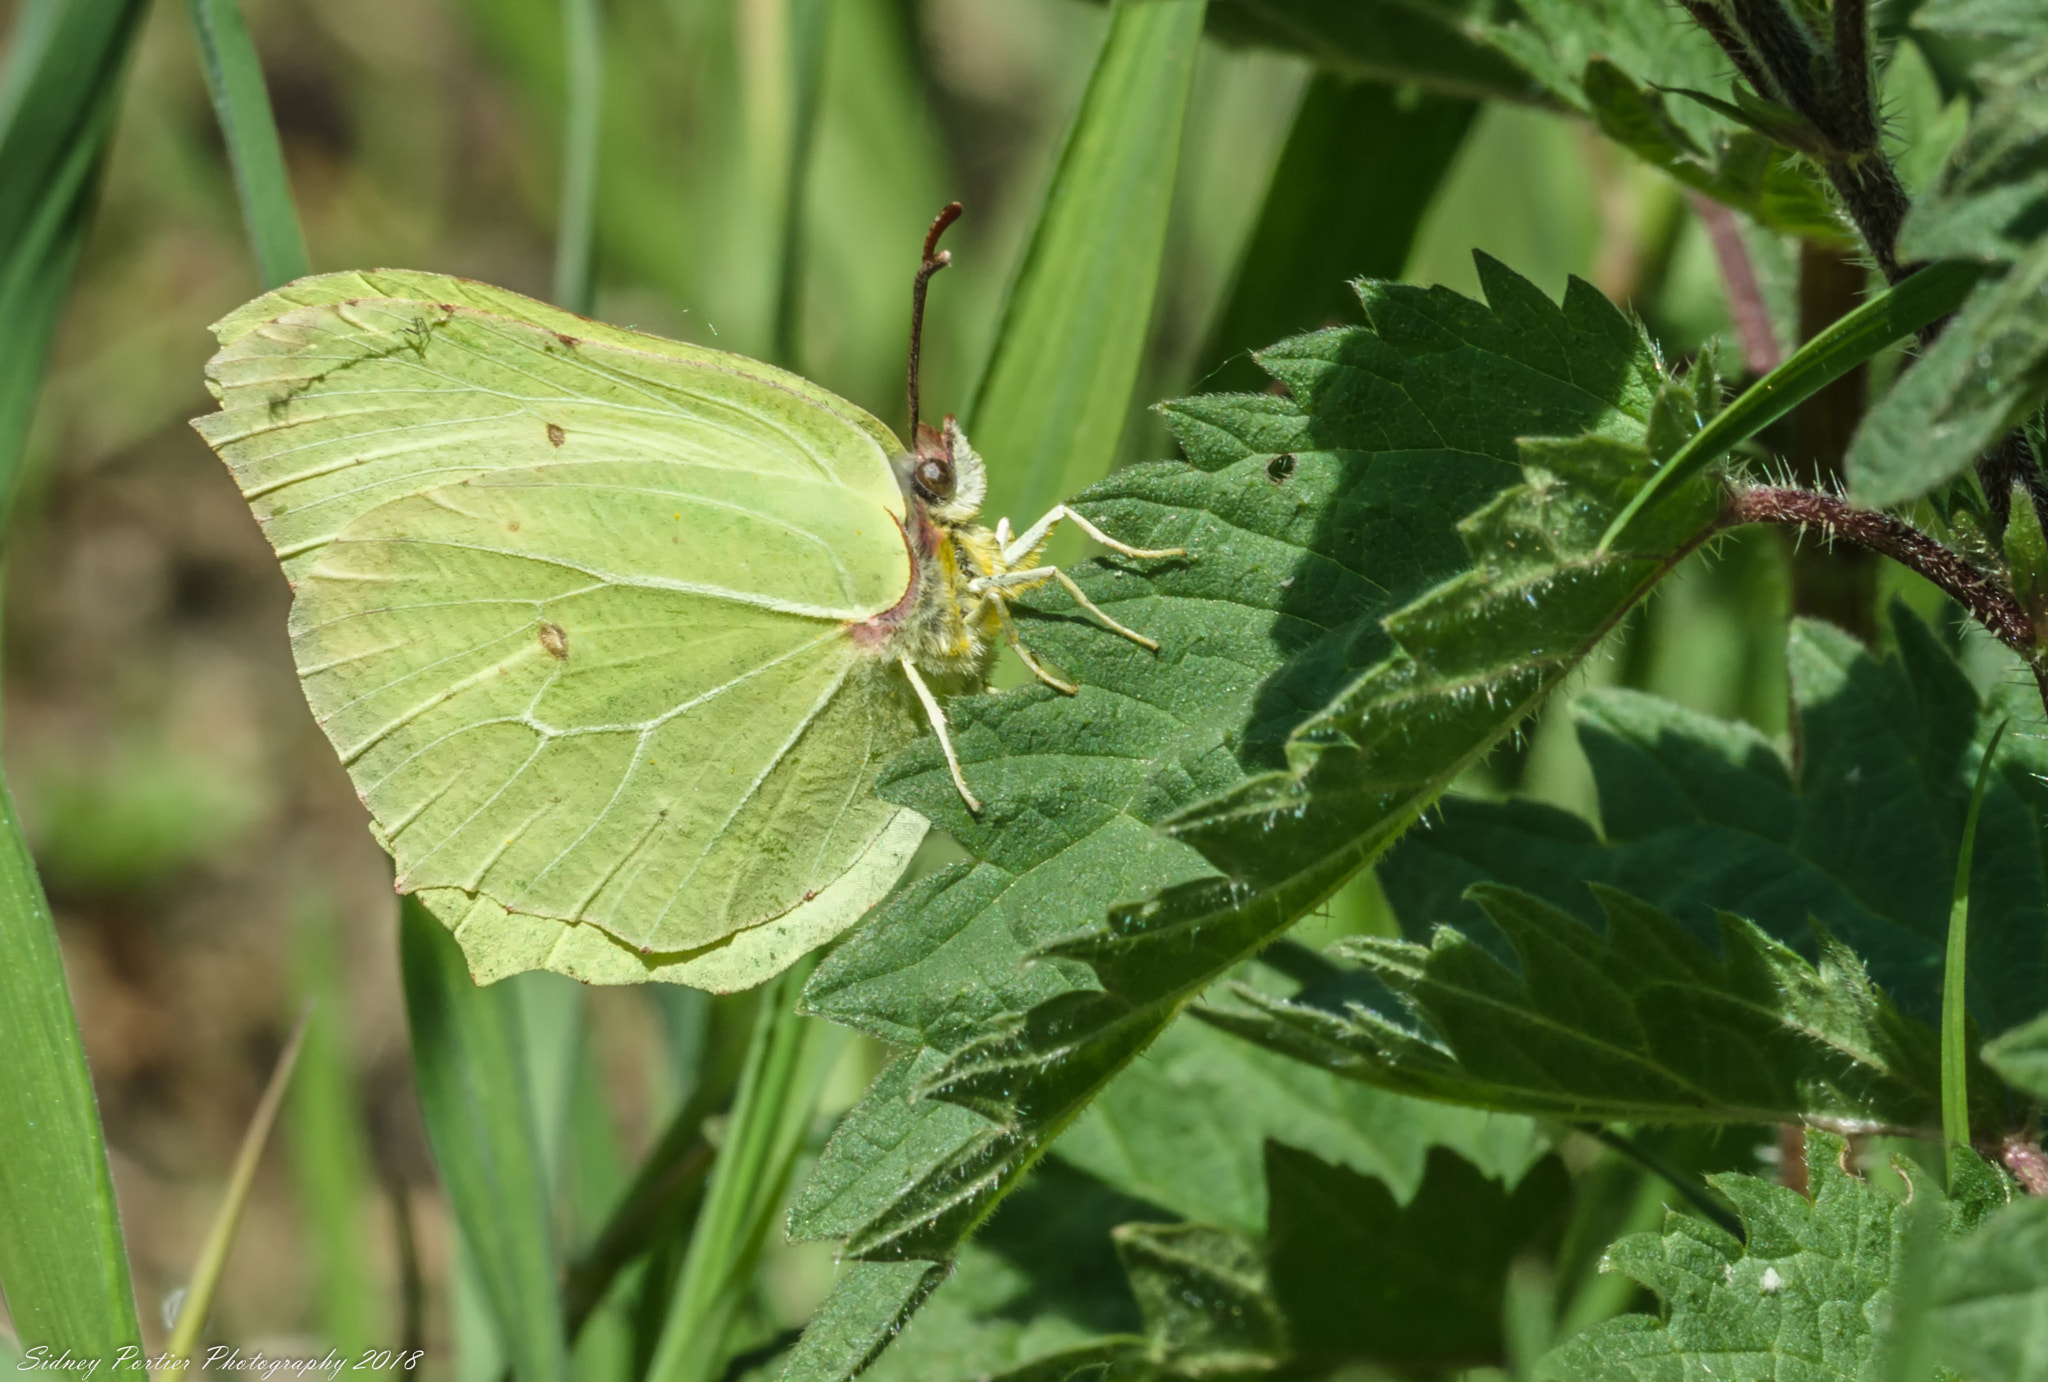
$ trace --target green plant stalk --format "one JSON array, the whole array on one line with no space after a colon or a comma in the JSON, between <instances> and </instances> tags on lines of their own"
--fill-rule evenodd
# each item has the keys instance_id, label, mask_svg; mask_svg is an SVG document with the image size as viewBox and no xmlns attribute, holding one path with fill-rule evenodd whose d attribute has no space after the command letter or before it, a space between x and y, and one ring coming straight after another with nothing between
<instances>
[{"instance_id":1,"label":"green plant stalk","mask_svg":"<svg viewBox=\"0 0 2048 1382\"><path fill-rule=\"evenodd\" d=\"M369 1159L342 1016L345 1011L334 942L336 916L328 900L309 898L300 903L294 918L295 960L300 990L315 1004L285 1115L296 1188L307 1219L308 1250L318 1281L316 1319L325 1338L339 1350L352 1356L383 1341L374 1323L377 1294L367 1262L361 1215L370 1198Z\"/></svg>"},{"instance_id":2,"label":"green plant stalk","mask_svg":"<svg viewBox=\"0 0 2048 1382\"><path fill-rule=\"evenodd\" d=\"M6 1052L6 1076L0 1079L0 1280L20 1343L113 1361L119 1349L141 1344L127 1258L94 1095L68 990L53 922L4 782L0 782L0 1049Z\"/></svg>"},{"instance_id":3,"label":"green plant stalk","mask_svg":"<svg viewBox=\"0 0 2048 1382\"><path fill-rule=\"evenodd\" d=\"M472 1256L512 1368L519 1382L564 1382L568 1369L557 1280L550 1197L531 1104L515 997L507 988L480 989L471 981L460 949L446 928L409 895L399 909L402 976L411 1034L415 1078L421 1111L451 1207Z\"/></svg>"},{"instance_id":4,"label":"green plant stalk","mask_svg":"<svg viewBox=\"0 0 2048 1382\"><path fill-rule=\"evenodd\" d=\"M94 4L32 0L20 7L0 75L0 524L11 503L50 343L92 212L105 148L118 114L121 85L144 10L141 0Z\"/></svg>"},{"instance_id":5,"label":"green plant stalk","mask_svg":"<svg viewBox=\"0 0 2048 1382\"><path fill-rule=\"evenodd\" d=\"M801 370L801 321L804 272L805 201L817 131L831 8L830 0L787 0L788 49L791 110L788 147L779 221L780 238L772 346L774 362L793 370Z\"/></svg>"},{"instance_id":6,"label":"green plant stalk","mask_svg":"<svg viewBox=\"0 0 2048 1382\"><path fill-rule=\"evenodd\" d=\"M1625 533L1634 519L1660 496L1677 490L1691 477L1828 385L1891 345L1955 310L1985 271L1982 265L1943 261L1923 269L1834 322L1732 402L1665 462L1614 520L1603 535L1599 551L1604 555Z\"/></svg>"},{"instance_id":7,"label":"green plant stalk","mask_svg":"<svg viewBox=\"0 0 2048 1382\"><path fill-rule=\"evenodd\" d=\"M731 1325L751 1286L755 1267L781 1207L825 1077L842 1048L847 1034L831 1024L801 1016L794 1006L814 963L806 958L767 984L732 1110L648 1374L649 1382L715 1382L724 1367Z\"/></svg>"},{"instance_id":8,"label":"green plant stalk","mask_svg":"<svg viewBox=\"0 0 2048 1382\"><path fill-rule=\"evenodd\" d=\"M230 1175L227 1190L211 1224L164 1352L173 1361L188 1360L199 1341L252 1189L257 1170L305 1040L314 1007L310 999L304 1005L247 1128Z\"/></svg>"},{"instance_id":9,"label":"green plant stalk","mask_svg":"<svg viewBox=\"0 0 2048 1382\"><path fill-rule=\"evenodd\" d=\"M1941 1023L1941 1101L1944 1142L1951 1148L1969 1146L1970 1137L1967 1073L1967 930L1971 866L1980 811L1996 750L2010 721L2001 721L1990 737L1978 769L1960 843L1945 953Z\"/></svg>"},{"instance_id":10,"label":"green plant stalk","mask_svg":"<svg viewBox=\"0 0 2048 1382\"><path fill-rule=\"evenodd\" d=\"M1204 0L1134 0L1114 5L1108 34L1007 297L991 351L965 415L976 448L991 459L993 487L986 511L1028 521L1105 474L1117 452L1151 326L1185 117L1205 16Z\"/></svg>"},{"instance_id":11,"label":"green plant stalk","mask_svg":"<svg viewBox=\"0 0 2048 1382\"><path fill-rule=\"evenodd\" d=\"M238 0L187 0L200 51L207 85L225 140L244 217L265 289L274 288L308 274L309 262L260 62L241 14Z\"/></svg>"},{"instance_id":12,"label":"green plant stalk","mask_svg":"<svg viewBox=\"0 0 2048 1382\"><path fill-rule=\"evenodd\" d=\"M566 69L565 120L562 181L558 217L553 294L558 305L584 316L594 311L594 221L598 180L604 80L604 36L600 0L562 0L563 50Z\"/></svg>"}]
</instances>

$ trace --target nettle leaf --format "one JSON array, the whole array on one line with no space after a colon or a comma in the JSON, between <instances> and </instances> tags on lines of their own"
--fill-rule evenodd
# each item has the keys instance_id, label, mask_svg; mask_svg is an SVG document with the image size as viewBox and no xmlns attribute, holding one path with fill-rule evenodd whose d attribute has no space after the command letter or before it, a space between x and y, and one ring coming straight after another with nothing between
<instances>
[{"instance_id":1,"label":"nettle leaf","mask_svg":"<svg viewBox=\"0 0 2048 1382\"><path fill-rule=\"evenodd\" d=\"M1422 940L1441 922L1509 957L1479 908L1461 899L1471 883L1496 880L1525 890L1593 925L1603 915L1581 880L1607 884L1671 914L1704 945L1718 941L1717 909L1745 916L1778 942L1815 955L1813 921L1859 956L1874 980L1910 1018L1936 1024L1953 873L1975 768L1997 723L2038 724L2033 688L2008 677L1981 699L1952 656L1920 621L1895 608L1896 655L1880 659L1830 624L1800 621L1792 627L1787 654L1801 755L1797 773L1763 736L1744 724L1713 719L1639 693L1606 689L1581 696L1571 712L1598 791L1600 830L1569 812L1529 802L1494 804L1447 798L1431 828L1411 835L1382 865L1380 878L1409 938ZM2002 740L1979 826L1971 879L1970 1006L1978 1026L1993 1035L2035 1015L2048 988L2048 800L2048 740L2015 732Z\"/></svg>"},{"instance_id":2,"label":"nettle leaf","mask_svg":"<svg viewBox=\"0 0 2048 1382\"><path fill-rule=\"evenodd\" d=\"M2048 21L2040 7L2028 4L1988 5L1975 0L1936 0L1917 11L1914 23L1948 37L1985 46L1990 55L1973 69L1984 94L1938 180L1913 207L1901 232L1900 253L1908 259L1955 258L2010 263L2048 228Z\"/></svg>"},{"instance_id":3,"label":"nettle leaf","mask_svg":"<svg viewBox=\"0 0 2048 1382\"><path fill-rule=\"evenodd\" d=\"M1984 1061L2013 1088L2044 1104L2048 1104L2048 1012L2010 1031L1985 1046L1982 1053Z\"/></svg>"},{"instance_id":4,"label":"nettle leaf","mask_svg":"<svg viewBox=\"0 0 2048 1382\"><path fill-rule=\"evenodd\" d=\"M1538 698L1720 511L1719 482L1705 479L1661 508L1644 546L1596 563L1592 543L1653 464L1643 446L1662 389L1670 418L1696 417L1703 404L1665 376L1641 331L1583 282L1557 305L1494 261L1480 259L1485 305L1441 289L1361 284L1367 326L1316 332L1259 356L1289 393L1198 397L1165 408L1189 461L1121 470L1077 501L1091 518L1133 544L1185 547L1190 558L1144 572L1102 561L1078 573L1090 597L1162 642L1156 657L1102 632L1054 595L1025 618L1027 639L1082 686L1072 699L1034 688L953 701L955 742L989 809L967 816L936 750L911 749L885 771L885 795L934 819L972 858L901 891L819 967L805 994L809 1010L906 1049L842 1123L792 1212L793 1233L844 1239L861 1260L944 1260L1080 1109L1200 991L1322 900ZM1157 828L1195 803L1237 790L1252 776L1291 784L1304 742L1293 732L1353 682L1378 690L1389 675L1404 681L1417 727L1440 705L1457 711L1390 756L1398 790L1362 819L1354 807L1303 821L1288 870L1227 881L1242 853L1211 846L1234 835L1172 837ZM1395 641L1435 651L1458 639L1485 667L1425 668ZM1518 437L1588 436L1586 441L1535 450L1542 463L1517 486ZM1534 629L1522 614L1539 588L1563 596ZM1366 742L1402 735L1368 708ZM789 1376L822 1376L801 1348Z\"/></svg>"},{"instance_id":5,"label":"nettle leaf","mask_svg":"<svg viewBox=\"0 0 2048 1382\"><path fill-rule=\"evenodd\" d=\"M1715 129L1701 138L1677 121L1659 91L1638 84L1620 67L1602 56L1589 60L1577 84L1591 115L1604 133L1684 185L1748 215L1763 225L1808 239L1847 246L1853 236L1826 191L1807 166L1789 157L1781 143L1748 128Z\"/></svg>"},{"instance_id":6,"label":"nettle leaf","mask_svg":"<svg viewBox=\"0 0 2048 1382\"><path fill-rule=\"evenodd\" d=\"M2048 329L2039 302L2048 289L2048 25L2037 10L1949 4L1929 7L1916 21L1957 37L1996 40L1993 55L1972 70L1985 95L1938 182L1912 210L1900 234L1900 255L1911 259L1976 259L2010 268L1980 284L1922 359L1866 415L1846 459L1853 493L1867 504L1904 503L1950 481L2048 397Z\"/></svg>"},{"instance_id":7,"label":"nettle leaf","mask_svg":"<svg viewBox=\"0 0 2048 1382\"><path fill-rule=\"evenodd\" d=\"M1703 1220L1672 1213L1662 1233L1627 1236L1610 1248L1602 1268L1625 1273L1657 1293L1665 1305L1662 1319L1630 1314L1598 1325L1564 1344L1541 1364L1538 1377L1564 1382L1629 1382L1698 1377L1795 1379L1799 1382L1865 1382L1885 1376L1885 1330L1907 1257L1911 1204L1844 1170L1845 1141L1826 1133L1809 1130L1806 1147L1812 1197L1752 1177L1727 1173L1709 1178L1742 1218L1746 1242ZM1918 1196L1940 1197L1936 1177L1895 1164ZM1967 1227L1965 1206L1948 1205L1949 1232Z\"/></svg>"},{"instance_id":8,"label":"nettle leaf","mask_svg":"<svg viewBox=\"0 0 2048 1382\"><path fill-rule=\"evenodd\" d=\"M1488 1175L1514 1181L1544 1152L1545 1142L1530 1122L1465 1108L1426 1104L1356 1083L1238 1040L1204 1024L1181 1022L1170 1026L1144 1055L1115 1079L1057 1143L1056 1160L1082 1168L1114 1188L1187 1217L1256 1235L1267 1225L1268 1141L1276 1138L1384 1184L1396 1199L1406 1202L1421 1186L1431 1147L1449 1147Z\"/></svg>"},{"instance_id":9,"label":"nettle leaf","mask_svg":"<svg viewBox=\"0 0 2048 1382\"><path fill-rule=\"evenodd\" d=\"M1723 88L1728 65L1710 38L1677 7L1662 0L1523 0L1512 8L1470 0L1212 0L1207 24L1224 41L1288 50L1345 76L1398 84L1415 83L1440 92L1563 107L1593 118L1605 133L1678 180L1782 232L1848 246L1855 240L1814 169L1790 157L1788 145L1747 128L1759 113L1721 117L1701 106L1668 110L1657 89Z\"/></svg>"},{"instance_id":10,"label":"nettle leaf","mask_svg":"<svg viewBox=\"0 0 2048 1382\"><path fill-rule=\"evenodd\" d=\"M1719 958L1667 915L1616 891L1595 889L1607 919L1605 936L1524 892L1479 884L1469 894L1514 949L1518 973L1459 930L1441 926L1431 945L1361 936L1332 948L1398 995L1425 1031L1355 1001L1341 1006L1268 997L1239 986L1233 1005L1200 1010L1213 1024L1363 1082L1465 1104L1576 1120L1757 1123L1800 1119L1922 1128L1938 1126L1939 1042L1933 1030L1899 1017L1846 946L1825 940L1817 967L1740 918L1722 915Z\"/></svg>"},{"instance_id":11,"label":"nettle leaf","mask_svg":"<svg viewBox=\"0 0 2048 1382\"><path fill-rule=\"evenodd\" d=\"M1287 1326L1269 1285L1266 1260L1258 1245L1242 1234L1209 1225L1192 1223L1175 1225L1132 1224L1118 1228L1114 1241L1146 1320L1153 1356L1175 1371L1204 1376L1270 1370L1288 1352Z\"/></svg>"},{"instance_id":12,"label":"nettle leaf","mask_svg":"<svg viewBox=\"0 0 2048 1382\"><path fill-rule=\"evenodd\" d=\"M2023 1198L1989 1218L1973 1233L1948 1247L1939 1265L1932 1288L1928 1322L1934 1356L1973 1382L2003 1382L2048 1376L2048 1199Z\"/></svg>"},{"instance_id":13,"label":"nettle leaf","mask_svg":"<svg viewBox=\"0 0 2048 1382\"><path fill-rule=\"evenodd\" d=\"M1298 1354L1311 1358L1362 1358L1400 1367L1434 1370L1498 1361L1502 1350L1503 1299L1507 1272L1513 1258L1554 1249L1570 1194L1569 1178L1559 1160L1549 1156L1511 1187L1487 1176L1451 1151L1433 1151L1417 1195L1399 1205L1384 1185L1292 1148L1271 1142L1266 1153L1273 1205L1269 1235L1272 1284Z\"/></svg>"}]
</instances>

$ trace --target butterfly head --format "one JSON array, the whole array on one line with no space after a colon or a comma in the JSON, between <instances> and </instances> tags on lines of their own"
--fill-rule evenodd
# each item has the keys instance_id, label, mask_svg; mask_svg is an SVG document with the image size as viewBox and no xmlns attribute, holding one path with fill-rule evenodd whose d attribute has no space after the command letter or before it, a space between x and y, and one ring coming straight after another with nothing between
<instances>
[{"instance_id":1,"label":"butterfly head","mask_svg":"<svg viewBox=\"0 0 2048 1382\"><path fill-rule=\"evenodd\" d=\"M969 523L977 516L987 492L985 468L951 415L947 416L941 430L919 423L914 451L898 459L906 489L920 499L934 522L950 526Z\"/></svg>"}]
</instances>

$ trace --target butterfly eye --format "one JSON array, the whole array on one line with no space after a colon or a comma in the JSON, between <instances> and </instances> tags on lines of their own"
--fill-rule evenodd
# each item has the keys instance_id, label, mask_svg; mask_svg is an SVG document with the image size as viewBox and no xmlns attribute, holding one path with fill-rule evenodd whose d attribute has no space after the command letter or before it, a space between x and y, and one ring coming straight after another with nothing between
<instances>
[{"instance_id":1,"label":"butterfly eye","mask_svg":"<svg viewBox=\"0 0 2048 1382\"><path fill-rule=\"evenodd\" d=\"M950 460L936 457L926 457L919 462L914 472L916 486L923 497L932 502L943 502L952 498L955 491L956 477L954 467Z\"/></svg>"}]
</instances>

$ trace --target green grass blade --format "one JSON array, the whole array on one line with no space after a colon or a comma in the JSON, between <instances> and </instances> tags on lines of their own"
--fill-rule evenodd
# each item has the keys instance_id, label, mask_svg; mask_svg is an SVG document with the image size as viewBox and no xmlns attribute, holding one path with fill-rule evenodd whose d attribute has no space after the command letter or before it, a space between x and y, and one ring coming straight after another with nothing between
<instances>
[{"instance_id":1,"label":"green grass blade","mask_svg":"<svg viewBox=\"0 0 2048 1382\"><path fill-rule=\"evenodd\" d=\"M1118 448L1151 326L1190 86L1202 35L1204 0L1130 0L1114 5L1110 28L1008 296L967 420L970 437L990 462L989 516L1013 515L1020 526L1106 473Z\"/></svg>"},{"instance_id":2,"label":"green grass blade","mask_svg":"<svg viewBox=\"0 0 2048 1382\"><path fill-rule=\"evenodd\" d=\"M295 956L300 988L315 1004L286 1112L287 1137L299 1202L305 1215L315 1282L318 1326L327 1344L352 1357L378 1343L375 1297L363 1227L365 1207L370 1199L369 1157L348 1047L333 908L325 900L306 900L295 918Z\"/></svg>"},{"instance_id":3,"label":"green grass blade","mask_svg":"<svg viewBox=\"0 0 2048 1382\"><path fill-rule=\"evenodd\" d=\"M29 0L18 12L0 79L0 524L11 502L49 346L91 214L105 148L118 112L121 82L144 10L141 0Z\"/></svg>"},{"instance_id":4,"label":"green grass blade","mask_svg":"<svg viewBox=\"0 0 2048 1382\"><path fill-rule=\"evenodd\" d=\"M247 1128L230 1175L226 1192L213 1220L183 1298L165 1352L171 1360L188 1360L199 1342L254 1183L255 1176L303 1046L313 1010L310 1000L303 1008Z\"/></svg>"},{"instance_id":5,"label":"green grass blade","mask_svg":"<svg viewBox=\"0 0 2048 1382\"><path fill-rule=\"evenodd\" d=\"M241 14L239 0L187 0L200 51L207 85L225 140L246 225L265 288L273 288L308 274L309 263L260 62Z\"/></svg>"},{"instance_id":6,"label":"green grass blade","mask_svg":"<svg viewBox=\"0 0 2048 1382\"><path fill-rule=\"evenodd\" d=\"M1669 458L1608 527L1600 546L1603 553L1614 545L1635 518L1662 495L1673 493L1695 474L1853 368L1957 308L1984 272L1984 265L1944 261L1926 267L1836 321L1736 399Z\"/></svg>"},{"instance_id":7,"label":"green grass blade","mask_svg":"<svg viewBox=\"0 0 2048 1382\"><path fill-rule=\"evenodd\" d=\"M730 1325L753 1287L754 1270L769 1233L773 1231L824 1080L848 1035L843 1029L798 1014L795 1004L813 964L804 960L767 984L731 1114L648 1375L650 1382L716 1382L725 1366Z\"/></svg>"},{"instance_id":8,"label":"green grass blade","mask_svg":"<svg viewBox=\"0 0 2048 1382\"><path fill-rule=\"evenodd\" d=\"M476 987L469 977L460 949L446 929L409 896L401 906L400 943L404 991L411 1030L415 1077L422 1114L450 1202L518 1382L560 1382L568 1375L557 1287L549 1194L521 1050L520 1015L510 990Z\"/></svg>"},{"instance_id":9,"label":"green grass blade","mask_svg":"<svg viewBox=\"0 0 2048 1382\"><path fill-rule=\"evenodd\" d=\"M791 103L789 141L780 214L780 242L774 311L774 360L788 368L800 370L806 189L813 160L826 53L827 31L832 7L828 0L787 0L788 52Z\"/></svg>"},{"instance_id":10,"label":"green grass blade","mask_svg":"<svg viewBox=\"0 0 2048 1382\"><path fill-rule=\"evenodd\" d=\"M1970 1140L1967 1071L1969 1052L1967 1041L1967 931L1971 872L1978 819L1997 748L2010 721L2001 721L1990 737L1978 769L1960 843L1946 944L1941 1021L1941 1103L1944 1140L1949 1147L1967 1147Z\"/></svg>"},{"instance_id":11,"label":"green grass blade","mask_svg":"<svg viewBox=\"0 0 2048 1382\"><path fill-rule=\"evenodd\" d=\"M594 307L594 222L598 180L604 80L604 32L599 0L562 0L563 42L566 82L562 183L558 216L554 278L554 301L571 311L590 316Z\"/></svg>"},{"instance_id":12,"label":"green grass blade","mask_svg":"<svg viewBox=\"0 0 2048 1382\"><path fill-rule=\"evenodd\" d=\"M1205 366L1204 391L1258 392L1270 378L1250 359L1250 352L1298 333L1360 316L1350 279L1401 277L1420 221L1462 143L1478 106L1471 100L1395 90L1383 84L1353 82L1323 71L1312 78L1297 111L1226 305L1219 314L1202 357Z\"/></svg>"},{"instance_id":13,"label":"green grass blade","mask_svg":"<svg viewBox=\"0 0 2048 1382\"><path fill-rule=\"evenodd\" d=\"M93 1093L52 920L4 783L0 783L0 1049L6 1052L6 1076L0 1079L0 1281L20 1343L112 1361L118 1349L141 1344L120 1223Z\"/></svg>"}]
</instances>

